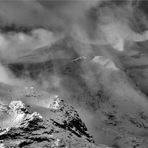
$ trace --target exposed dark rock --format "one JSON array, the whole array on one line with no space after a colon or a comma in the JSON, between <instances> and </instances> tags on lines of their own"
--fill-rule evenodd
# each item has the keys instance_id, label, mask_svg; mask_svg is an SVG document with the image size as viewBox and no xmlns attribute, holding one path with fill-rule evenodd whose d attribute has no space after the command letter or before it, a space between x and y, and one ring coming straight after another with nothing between
<instances>
[{"instance_id":1,"label":"exposed dark rock","mask_svg":"<svg viewBox=\"0 0 148 148\"><path fill-rule=\"evenodd\" d=\"M99 145L101 146L96 146L92 137L88 132L86 127L73 107L69 106L62 100L61 100L57 97L55 97L50 103L48 109L50 110L51 114L51 118L47 119L42 117L39 113L35 112L31 112L28 105L26 105L21 101L13 101L4 109L7 110L7 114L8 118L4 120L1 124L0 135L0 147L3 148L8 148L12 147L19 148L23 147L26 148L35 148L39 147L40 148L44 147L57 148L107 148L107 146ZM31 93L28 97L32 95Z\"/></svg>"}]
</instances>

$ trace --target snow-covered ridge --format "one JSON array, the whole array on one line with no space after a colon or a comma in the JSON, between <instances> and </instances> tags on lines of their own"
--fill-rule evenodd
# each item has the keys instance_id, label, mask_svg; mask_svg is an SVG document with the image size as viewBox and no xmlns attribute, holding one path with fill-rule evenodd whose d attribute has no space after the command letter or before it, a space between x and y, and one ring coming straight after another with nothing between
<instances>
[{"instance_id":1,"label":"snow-covered ridge","mask_svg":"<svg viewBox=\"0 0 148 148\"><path fill-rule=\"evenodd\" d=\"M100 65L101 66L106 69L115 70L119 70L115 64L111 59L103 57L104 56L95 56L92 60L92 62Z\"/></svg>"},{"instance_id":2,"label":"snow-covered ridge","mask_svg":"<svg viewBox=\"0 0 148 148\"><path fill-rule=\"evenodd\" d=\"M32 113L29 109L29 106L25 105L22 101L12 101L7 107L7 112L8 116L5 122L5 124L1 124L0 127L0 147L17 147L15 148L24 147L29 147L27 148L34 147L41 147L39 148L46 147L58 148L62 147L66 148L73 147L77 147L82 148L80 147L103 148L107 148L107 146L99 145L101 146L95 146L92 136L90 136L85 125L80 118L78 114L74 109L74 108L68 105L63 101L58 98L55 98L51 104L49 106L49 110L55 115L48 119L44 119L39 113L35 112Z\"/></svg>"}]
</instances>

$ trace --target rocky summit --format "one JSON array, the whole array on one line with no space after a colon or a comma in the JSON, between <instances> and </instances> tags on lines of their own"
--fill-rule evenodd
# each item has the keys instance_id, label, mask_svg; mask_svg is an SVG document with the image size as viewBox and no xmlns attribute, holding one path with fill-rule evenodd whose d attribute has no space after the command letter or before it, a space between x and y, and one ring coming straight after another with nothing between
<instances>
[{"instance_id":1,"label":"rocky summit","mask_svg":"<svg viewBox=\"0 0 148 148\"><path fill-rule=\"evenodd\" d=\"M94 142L93 137L89 134L85 125L73 107L68 105L68 104L56 96L48 105L48 109L51 114L49 119L43 118L39 113L31 111L29 105L27 105L21 101L17 100L11 101L8 105L4 104L0 105L1 112L0 116L3 121L0 125L0 148L37 148L110 148L104 145L96 146Z\"/></svg>"}]
</instances>

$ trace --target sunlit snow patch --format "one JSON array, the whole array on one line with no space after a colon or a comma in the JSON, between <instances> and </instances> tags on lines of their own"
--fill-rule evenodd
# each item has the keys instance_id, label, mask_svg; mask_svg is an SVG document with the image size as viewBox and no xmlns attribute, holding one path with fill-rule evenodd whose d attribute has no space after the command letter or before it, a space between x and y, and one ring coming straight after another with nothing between
<instances>
[{"instance_id":1,"label":"sunlit snow patch","mask_svg":"<svg viewBox=\"0 0 148 148\"><path fill-rule=\"evenodd\" d=\"M116 66L113 61L109 59L102 56L95 56L92 60L92 62L98 64L104 68L106 69L115 70L119 70Z\"/></svg>"},{"instance_id":2,"label":"sunlit snow patch","mask_svg":"<svg viewBox=\"0 0 148 148\"><path fill-rule=\"evenodd\" d=\"M21 126L27 126L27 122L25 121L30 120L31 120L35 118L35 117L42 118L39 114L35 112L31 114L29 114L27 110L27 106L21 101L12 101L9 105L7 109L8 110L3 111L2 110L3 114L1 114L0 119L1 117L0 127L8 129L5 132L11 128L12 127L20 127L20 126L22 122L25 123ZM2 135L2 132L1 133Z\"/></svg>"}]
</instances>

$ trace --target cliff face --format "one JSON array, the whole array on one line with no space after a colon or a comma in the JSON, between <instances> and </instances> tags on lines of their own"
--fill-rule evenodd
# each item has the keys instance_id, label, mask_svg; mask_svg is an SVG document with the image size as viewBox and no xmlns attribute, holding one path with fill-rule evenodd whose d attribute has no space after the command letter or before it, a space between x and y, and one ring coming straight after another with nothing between
<instances>
[{"instance_id":1,"label":"cliff face","mask_svg":"<svg viewBox=\"0 0 148 148\"><path fill-rule=\"evenodd\" d=\"M0 148L8 148L13 147L17 148L21 147L28 148L44 148L48 147L55 148L107 148L107 146L99 145L101 146L96 146L94 143L93 137L89 134L85 125L74 108L68 105L62 100L60 100L55 94L55 97L52 97L47 105L49 110L50 114L49 118L42 117L39 113L31 111L29 106L21 101L13 101L8 105L1 104L0 108L1 112L0 116L2 120L0 124ZM25 97L31 97L34 93L29 93L25 91L27 93L24 93Z\"/></svg>"}]
</instances>

